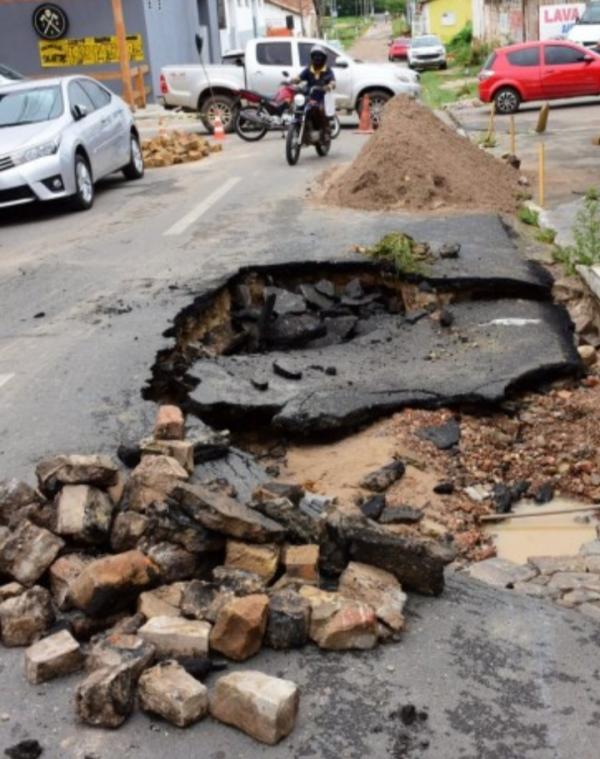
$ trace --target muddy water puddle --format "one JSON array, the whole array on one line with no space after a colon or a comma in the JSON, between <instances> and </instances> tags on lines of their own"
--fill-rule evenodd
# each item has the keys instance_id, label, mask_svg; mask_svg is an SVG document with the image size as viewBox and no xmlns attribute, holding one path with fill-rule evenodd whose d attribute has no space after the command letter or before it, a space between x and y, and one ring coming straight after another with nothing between
<instances>
[{"instance_id":1,"label":"muddy water puddle","mask_svg":"<svg viewBox=\"0 0 600 759\"><path fill-rule=\"evenodd\" d=\"M525 563L530 556L561 556L577 554L581 545L596 538L596 527L599 523L593 512L582 512L577 510L591 505L565 498L557 497L547 504L540 506L531 501L520 502L513 509L513 513L535 513L536 516L511 519L492 524L485 531L491 536L496 547L498 556L519 563ZM536 514L565 509L567 513L542 516Z\"/></svg>"}]
</instances>

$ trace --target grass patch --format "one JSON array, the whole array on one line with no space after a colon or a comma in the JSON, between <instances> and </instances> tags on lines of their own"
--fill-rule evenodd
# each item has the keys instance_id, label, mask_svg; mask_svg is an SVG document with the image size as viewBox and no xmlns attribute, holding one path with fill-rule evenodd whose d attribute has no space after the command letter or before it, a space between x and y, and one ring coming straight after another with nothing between
<instances>
[{"instance_id":1,"label":"grass patch","mask_svg":"<svg viewBox=\"0 0 600 759\"><path fill-rule=\"evenodd\" d=\"M556 230L549 228L540 228L536 235L536 240L542 243L550 244L554 244L556 237Z\"/></svg>"},{"instance_id":2,"label":"grass patch","mask_svg":"<svg viewBox=\"0 0 600 759\"><path fill-rule=\"evenodd\" d=\"M527 206L521 206L518 211L517 216L521 222L530 226L539 227L539 213L535 210Z\"/></svg>"},{"instance_id":3,"label":"grass patch","mask_svg":"<svg viewBox=\"0 0 600 759\"><path fill-rule=\"evenodd\" d=\"M377 243L373 246L360 249L364 254L377 260L388 262L393 265L397 274L423 274L425 270L425 264L431 257L429 246L425 243L418 243L411 236L398 232L393 232L386 235Z\"/></svg>"},{"instance_id":4,"label":"grass patch","mask_svg":"<svg viewBox=\"0 0 600 759\"><path fill-rule=\"evenodd\" d=\"M431 108L436 109L448 104L455 102L466 97L473 98L477 97L477 82L467 83L455 88L446 88L441 86L450 82L463 79L471 73L458 66L457 68L440 72L441 71L426 71L422 73L420 81L421 85L421 93L422 101Z\"/></svg>"},{"instance_id":5,"label":"grass patch","mask_svg":"<svg viewBox=\"0 0 600 759\"><path fill-rule=\"evenodd\" d=\"M575 244L563 248L557 247L555 251L555 259L563 264L568 274L575 274L577 265L592 266L600 264L600 196L597 189L591 187L586 194L583 206L577 214L573 230Z\"/></svg>"},{"instance_id":6,"label":"grass patch","mask_svg":"<svg viewBox=\"0 0 600 759\"><path fill-rule=\"evenodd\" d=\"M401 15L393 18L391 23L392 29L392 35L394 38L401 37L410 36L410 27L407 22L405 16Z\"/></svg>"}]
</instances>

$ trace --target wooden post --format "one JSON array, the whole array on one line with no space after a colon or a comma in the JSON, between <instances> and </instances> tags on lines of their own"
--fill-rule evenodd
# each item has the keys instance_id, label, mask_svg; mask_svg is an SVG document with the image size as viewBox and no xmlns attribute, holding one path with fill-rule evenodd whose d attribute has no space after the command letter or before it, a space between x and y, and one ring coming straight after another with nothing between
<instances>
[{"instance_id":1,"label":"wooden post","mask_svg":"<svg viewBox=\"0 0 600 759\"><path fill-rule=\"evenodd\" d=\"M539 204L542 209L544 207L545 199L545 150L544 143L540 141L539 148Z\"/></svg>"},{"instance_id":2,"label":"wooden post","mask_svg":"<svg viewBox=\"0 0 600 759\"><path fill-rule=\"evenodd\" d=\"M137 86L139 98L139 103L141 108L146 108L146 95L144 77L144 67L140 65L137 67L136 74Z\"/></svg>"},{"instance_id":3,"label":"wooden post","mask_svg":"<svg viewBox=\"0 0 600 759\"><path fill-rule=\"evenodd\" d=\"M512 155L516 155L516 135L515 120L514 115L510 114L510 152Z\"/></svg>"},{"instance_id":4,"label":"wooden post","mask_svg":"<svg viewBox=\"0 0 600 759\"><path fill-rule=\"evenodd\" d=\"M124 18L122 0L111 0L119 58L122 84L122 92L124 100L129 104L132 109L135 107L131 76Z\"/></svg>"}]
</instances>

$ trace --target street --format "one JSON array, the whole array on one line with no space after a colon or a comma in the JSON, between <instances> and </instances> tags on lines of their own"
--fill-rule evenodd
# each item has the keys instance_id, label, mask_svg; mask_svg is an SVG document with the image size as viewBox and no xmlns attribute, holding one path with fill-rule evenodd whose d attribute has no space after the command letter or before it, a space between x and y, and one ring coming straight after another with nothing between
<instances>
[{"instance_id":1,"label":"street","mask_svg":"<svg viewBox=\"0 0 600 759\"><path fill-rule=\"evenodd\" d=\"M492 540L481 538L481 513L506 515L531 484L507 475L523 439L540 421L530 410L531 396L570 402L577 392L595 392L598 367L582 362L593 319L574 326L553 288L552 275L527 255L534 243L518 236L514 213L478 204L477 183L495 162L469 144L464 148L476 196L453 203L454 177L433 173L432 186L448 192L448 203L399 206L383 203L373 212L325 202L331 178L354 161L369 137L355 132L355 119L348 119L326 158L305 147L296 166L286 164L284 140L278 132L253 145L228 134L220 151L198 161L151 169L138 181L125 181L119 173L99 181L93 208L80 214L46 203L0 210L0 505L5 480L33 481L37 462L55 454L107 454L113 458L120 443L133 448L155 431L155 443L189 445L191 467L140 447L136 463L161 460L183 472L140 507L126 488L112 504L104 540L65 533L55 554L30 584L50 585L51 563L89 553L90 567L123 552L144 554L157 547L154 534L115 550L113 514L141 516L148 505L157 542L187 556L215 551L172 540L163 523L181 505L174 492L200 484L231 511L236 506L281 531L275 537L240 534L237 512L223 528L211 500L197 509L211 518L187 530L197 516L190 505L178 529L208 543L214 538L221 565L229 560L230 543L276 552L275 569L261 588L238 593L268 603L280 578L315 592L307 578L287 576L277 541L317 550L317 560L363 562L353 542L319 505L320 539L300 540L249 503L254 486L283 476L290 449L352 437L369 423L407 410L435 414L457 432L454 442L428 444L454 474L469 449L475 479L443 477L415 442L401 462L387 450L376 474L392 465L408 483L395 508L410 513L387 529L364 509L366 498L388 504L389 485L358 490L350 470L340 475L354 499L342 504L344 519L359 511L358 525L393 537L391 563L408 551L406 626L396 638L366 602L352 610L373 617L373 650L342 650L310 643L291 651L262 645L266 616L255 655L227 659L227 672L256 670L297 683L301 700L295 728L277 745L267 746L209 716L185 730L137 707L119 730L100 729L78 719L74 705L83 672L33 684L23 676L24 647L2 646L0 657L0 751L27 739L40 741L43 759L260 759L597 759L600 740L599 589L580 585L600 573L600 543L594 539L584 571L563 566L564 590L580 593L597 618L544 593L556 578L542 572L523 593L512 583L485 584L463 572L474 556L493 556ZM558 209L597 182L596 102L553 106L545 138L548 163L547 209ZM144 400L150 387L161 403L180 404L191 428L204 413L238 420L226 454L197 462L189 440L156 434L157 400ZM553 455L526 461L536 475L554 466L556 494L568 476L596 489L596 446L591 438L562 459L567 442L550 428L535 430L536 438L553 438ZM337 343L303 341L266 348L269 326L286 315L290 332L303 319L316 327L314 340L332 337L322 326L336 318L353 322ZM536 197L537 106L525 106L517 117L517 150ZM65 575L64 604L43 634L69 625L69 613L88 620L113 614L112 597L99 585L98 598L109 608L99 615L74 602L75 577ZM485 130L489 114L484 108L454 107L443 125L471 135ZM354 55L384 61L389 27L376 22L354 48ZM0 590L9 582L21 548L6 550L10 536L0 507ZM486 461L477 460L475 423L509 449L510 460L486 449ZM53 470L41 489L51 511L67 487L82 486L77 477L61 481ZM393 232L408 235L395 259L378 259L371 247ZM309 500L328 500L311 477L301 471L294 483ZM543 419L578 426L587 411L571 415L556 404ZM338 582L316 561L316 585L332 591ZM199 568L168 581L170 586L206 579ZM447 523L430 519L429 500L447 506ZM379 165L393 164L399 144L390 138ZM436 556L442 593L425 585ZM239 595L222 586L217 617ZM505 119L497 118L498 156L506 151ZM192 618L215 632L215 619L180 612L173 619ZM157 120L139 119L143 138L157 133ZM156 374L162 360L171 385L163 395ZM427 488L422 514L410 482ZM132 613L142 584L120 605ZM398 439L415 431L400 413ZM288 313L273 311L278 299L292 301ZM490 474L496 463L507 474L505 482ZM444 154L443 132L430 150ZM212 657L228 658L209 638ZM412 187L431 180L413 171ZM197 131L194 120L182 117L185 131ZM168 582L159 574L144 589ZM517 174L505 181L514 196ZM407 191L390 179L390 193ZM497 506L502 495L512 498L507 508ZM322 266L305 278L310 261ZM211 694L218 674L205 679ZM537 555L551 550L541 539Z\"/></svg>"}]
</instances>

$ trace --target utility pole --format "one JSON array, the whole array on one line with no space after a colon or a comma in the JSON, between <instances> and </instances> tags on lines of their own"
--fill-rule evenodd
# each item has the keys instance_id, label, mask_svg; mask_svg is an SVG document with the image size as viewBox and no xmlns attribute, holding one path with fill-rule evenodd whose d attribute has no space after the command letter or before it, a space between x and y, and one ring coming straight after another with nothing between
<instances>
[{"instance_id":1,"label":"utility pole","mask_svg":"<svg viewBox=\"0 0 600 759\"><path fill-rule=\"evenodd\" d=\"M122 4L122 0L112 0L112 5L115 30L121 75L123 98L132 108L135 106L131 79L131 75L129 57L129 53L127 45L125 24Z\"/></svg>"}]
</instances>

